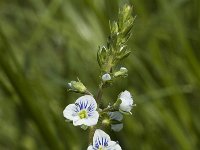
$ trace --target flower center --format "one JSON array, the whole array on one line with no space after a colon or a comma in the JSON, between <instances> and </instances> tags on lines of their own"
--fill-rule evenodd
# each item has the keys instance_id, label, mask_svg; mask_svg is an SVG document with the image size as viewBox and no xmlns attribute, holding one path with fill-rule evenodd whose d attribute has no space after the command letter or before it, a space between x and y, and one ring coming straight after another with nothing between
<instances>
[{"instance_id":1,"label":"flower center","mask_svg":"<svg viewBox=\"0 0 200 150\"><path fill-rule=\"evenodd\" d=\"M101 145L98 150L103 150L103 147Z\"/></svg>"},{"instance_id":2,"label":"flower center","mask_svg":"<svg viewBox=\"0 0 200 150\"><path fill-rule=\"evenodd\" d=\"M79 117L82 118L80 119L87 118L88 114L87 116L87 111L86 110L82 110L79 112Z\"/></svg>"}]
</instances>

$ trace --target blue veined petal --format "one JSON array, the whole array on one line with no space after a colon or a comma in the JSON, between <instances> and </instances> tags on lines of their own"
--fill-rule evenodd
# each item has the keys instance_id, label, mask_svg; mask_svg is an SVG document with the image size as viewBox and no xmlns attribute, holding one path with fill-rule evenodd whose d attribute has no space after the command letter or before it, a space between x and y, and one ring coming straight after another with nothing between
<instances>
[{"instance_id":1,"label":"blue veined petal","mask_svg":"<svg viewBox=\"0 0 200 150\"><path fill-rule=\"evenodd\" d=\"M108 146L108 140L106 138L102 137L98 137L95 142L95 148L99 148L100 146L104 147Z\"/></svg>"},{"instance_id":2,"label":"blue veined petal","mask_svg":"<svg viewBox=\"0 0 200 150\"><path fill-rule=\"evenodd\" d=\"M95 110L95 104L93 103L89 105L87 109L90 113L91 112Z\"/></svg>"},{"instance_id":3,"label":"blue veined petal","mask_svg":"<svg viewBox=\"0 0 200 150\"><path fill-rule=\"evenodd\" d=\"M121 150L121 148L119 144L117 143L119 142L111 141L111 140L108 134L107 134L103 131L99 129L97 129L94 134L93 139L93 147L90 146L90 148L93 148L93 150L98 150L101 146L101 148L105 148L107 150Z\"/></svg>"},{"instance_id":4,"label":"blue veined petal","mask_svg":"<svg viewBox=\"0 0 200 150\"><path fill-rule=\"evenodd\" d=\"M94 112L95 110L96 112L95 105L96 104L90 104L87 109L88 114L89 118L91 116L93 116Z\"/></svg>"},{"instance_id":5,"label":"blue veined petal","mask_svg":"<svg viewBox=\"0 0 200 150\"><path fill-rule=\"evenodd\" d=\"M76 104L78 105L80 110L86 109L88 106L88 101L81 101L78 103Z\"/></svg>"},{"instance_id":6,"label":"blue veined petal","mask_svg":"<svg viewBox=\"0 0 200 150\"><path fill-rule=\"evenodd\" d=\"M99 148L99 146L106 147L108 146L108 142L110 141L110 138L108 134L107 134L103 131L99 129L97 129L94 134L93 139L93 147L95 148Z\"/></svg>"},{"instance_id":7,"label":"blue veined petal","mask_svg":"<svg viewBox=\"0 0 200 150\"><path fill-rule=\"evenodd\" d=\"M90 95L84 95L86 96L82 96L76 100L75 104L79 107L79 111L83 109L87 109L89 111L93 111L97 109L97 104L94 98Z\"/></svg>"}]
</instances>

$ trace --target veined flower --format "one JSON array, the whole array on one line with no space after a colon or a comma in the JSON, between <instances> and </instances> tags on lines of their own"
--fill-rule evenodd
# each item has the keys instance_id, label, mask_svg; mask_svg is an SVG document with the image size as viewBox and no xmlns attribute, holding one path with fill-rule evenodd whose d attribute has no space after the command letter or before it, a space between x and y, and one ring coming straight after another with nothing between
<instances>
[{"instance_id":1,"label":"veined flower","mask_svg":"<svg viewBox=\"0 0 200 150\"><path fill-rule=\"evenodd\" d=\"M99 129L97 129L94 134L93 139L93 144L88 147L87 150L121 150L121 149L120 145L116 142L115 141L111 141L110 136L103 131Z\"/></svg>"},{"instance_id":2,"label":"veined flower","mask_svg":"<svg viewBox=\"0 0 200 150\"><path fill-rule=\"evenodd\" d=\"M98 112L96 111L97 107L97 104L94 98L90 95L84 95L86 96L82 96L75 101L75 104L70 104L64 109L63 114L66 119L73 121L73 125L76 126L83 125L88 126L92 126L97 124L99 116Z\"/></svg>"},{"instance_id":3,"label":"veined flower","mask_svg":"<svg viewBox=\"0 0 200 150\"><path fill-rule=\"evenodd\" d=\"M125 91L121 93L119 97L120 101L121 99L121 105L120 103L119 109L122 113L126 113L127 111L129 114L133 106L133 100L131 95L129 91Z\"/></svg>"}]
</instances>

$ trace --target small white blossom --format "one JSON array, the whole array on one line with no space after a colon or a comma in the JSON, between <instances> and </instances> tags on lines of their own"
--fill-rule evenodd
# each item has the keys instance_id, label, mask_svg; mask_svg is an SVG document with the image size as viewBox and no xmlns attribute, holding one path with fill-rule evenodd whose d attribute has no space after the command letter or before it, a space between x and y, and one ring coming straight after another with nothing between
<instances>
[{"instance_id":1,"label":"small white blossom","mask_svg":"<svg viewBox=\"0 0 200 150\"><path fill-rule=\"evenodd\" d=\"M108 114L110 117L112 123L112 119L114 122L115 120L121 122L123 118L123 115L118 111L114 111L116 112L109 112ZM111 129L116 132L119 132L123 127L123 123L112 124L111 122Z\"/></svg>"},{"instance_id":2,"label":"small white blossom","mask_svg":"<svg viewBox=\"0 0 200 150\"><path fill-rule=\"evenodd\" d=\"M64 109L63 114L66 119L73 121L73 125L76 126L83 125L88 126L92 126L97 124L99 116L98 112L96 111L97 107L97 104L94 98L90 95L84 95L86 96L82 96L75 101L75 104L70 104Z\"/></svg>"},{"instance_id":3,"label":"small white blossom","mask_svg":"<svg viewBox=\"0 0 200 150\"><path fill-rule=\"evenodd\" d=\"M107 73L103 75L102 78L103 81L107 81L111 80L111 78L110 74Z\"/></svg>"},{"instance_id":4,"label":"small white blossom","mask_svg":"<svg viewBox=\"0 0 200 150\"><path fill-rule=\"evenodd\" d=\"M119 98L122 102L121 101L120 107L119 107L121 112L126 112L130 113L131 110L133 106L133 99L129 91L125 91L120 94Z\"/></svg>"},{"instance_id":5,"label":"small white blossom","mask_svg":"<svg viewBox=\"0 0 200 150\"><path fill-rule=\"evenodd\" d=\"M93 139L93 144L88 147L87 150L121 150L121 149L120 145L116 142L115 141L111 141L110 136L103 131L99 129L97 129L94 134Z\"/></svg>"}]
</instances>

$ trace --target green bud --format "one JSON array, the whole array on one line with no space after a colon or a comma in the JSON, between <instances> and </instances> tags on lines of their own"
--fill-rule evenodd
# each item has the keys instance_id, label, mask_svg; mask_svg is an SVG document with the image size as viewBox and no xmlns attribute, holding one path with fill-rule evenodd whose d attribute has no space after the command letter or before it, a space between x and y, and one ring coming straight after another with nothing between
<instances>
[{"instance_id":1,"label":"green bud","mask_svg":"<svg viewBox=\"0 0 200 150\"><path fill-rule=\"evenodd\" d=\"M118 25L116 21L112 22L113 23L109 22L111 34L115 34L118 33Z\"/></svg>"},{"instance_id":2,"label":"green bud","mask_svg":"<svg viewBox=\"0 0 200 150\"><path fill-rule=\"evenodd\" d=\"M106 118L104 120L103 118L102 124L106 126L110 125L110 119Z\"/></svg>"},{"instance_id":3,"label":"green bud","mask_svg":"<svg viewBox=\"0 0 200 150\"><path fill-rule=\"evenodd\" d=\"M123 76L121 77L126 77L127 75L128 70L124 67L121 67L120 70L114 73L114 77L118 77Z\"/></svg>"},{"instance_id":4,"label":"green bud","mask_svg":"<svg viewBox=\"0 0 200 150\"><path fill-rule=\"evenodd\" d=\"M103 46L104 47L99 47L99 49L97 53L97 58L99 66L102 67L105 63L107 59L108 53L108 52L107 48Z\"/></svg>"},{"instance_id":5,"label":"green bud","mask_svg":"<svg viewBox=\"0 0 200 150\"><path fill-rule=\"evenodd\" d=\"M127 25L126 24L131 18L132 20L131 12L132 14L132 7L128 5L124 5L122 8L122 9L119 10L119 17L118 15L119 21L118 20L119 26L119 28L122 29L126 27Z\"/></svg>"},{"instance_id":6,"label":"green bud","mask_svg":"<svg viewBox=\"0 0 200 150\"><path fill-rule=\"evenodd\" d=\"M131 35L131 30L133 26L134 19L131 14L132 14L132 7L128 5L124 5L119 11L118 19L117 21L109 22L110 30L110 34L108 38L106 47L100 47L97 53L97 58L99 65L101 69L101 73L107 72L108 73L112 72L112 69L122 60L127 57L130 53L130 52L127 48L126 44ZM121 74L121 73L122 72L118 73Z\"/></svg>"},{"instance_id":7,"label":"green bud","mask_svg":"<svg viewBox=\"0 0 200 150\"><path fill-rule=\"evenodd\" d=\"M131 16L132 11L132 7L129 5L124 5L123 9L122 7L123 18L124 22L126 20L129 20Z\"/></svg>"},{"instance_id":8,"label":"green bud","mask_svg":"<svg viewBox=\"0 0 200 150\"><path fill-rule=\"evenodd\" d=\"M69 91L71 91L80 93L84 93L88 90L87 89L82 82L78 79L78 81L70 81L72 82L68 83Z\"/></svg>"}]
</instances>

